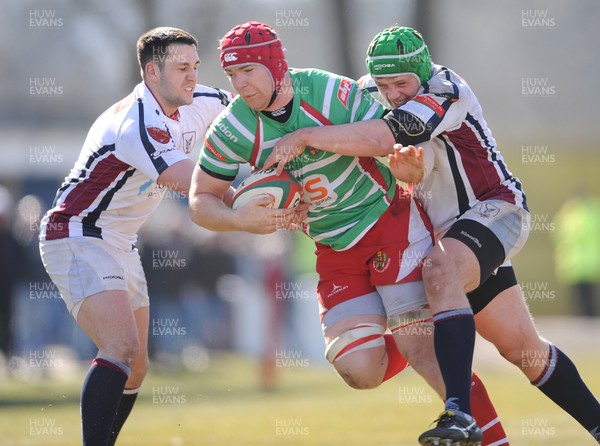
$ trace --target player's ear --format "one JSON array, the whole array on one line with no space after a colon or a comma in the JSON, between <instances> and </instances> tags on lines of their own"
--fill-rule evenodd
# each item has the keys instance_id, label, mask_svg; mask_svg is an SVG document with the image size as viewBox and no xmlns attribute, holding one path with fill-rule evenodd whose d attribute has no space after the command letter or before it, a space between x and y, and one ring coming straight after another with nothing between
<instances>
[{"instance_id":1,"label":"player's ear","mask_svg":"<svg viewBox=\"0 0 600 446\"><path fill-rule=\"evenodd\" d=\"M158 72L160 69L156 63L152 62L149 62L145 65L144 70L144 78L146 81L157 82L158 80Z\"/></svg>"}]
</instances>

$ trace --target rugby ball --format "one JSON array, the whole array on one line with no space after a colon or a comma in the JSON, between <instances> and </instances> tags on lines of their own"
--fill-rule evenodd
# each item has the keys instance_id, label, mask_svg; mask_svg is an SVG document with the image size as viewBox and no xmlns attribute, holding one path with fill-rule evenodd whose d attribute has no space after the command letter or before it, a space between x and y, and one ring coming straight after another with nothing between
<instances>
[{"instance_id":1,"label":"rugby ball","mask_svg":"<svg viewBox=\"0 0 600 446\"><path fill-rule=\"evenodd\" d=\"M272 168L267 170L259 170L254 172L241 183L234 194L232 204L232 209L237 209L258 196L265 195L272 197L272 203L267 207L276 208L296 208L301 201L302 197L302 187L298 182L288 171L284 171L281 175L276 175L276 168Z\"/></svg>"}]
</instances>

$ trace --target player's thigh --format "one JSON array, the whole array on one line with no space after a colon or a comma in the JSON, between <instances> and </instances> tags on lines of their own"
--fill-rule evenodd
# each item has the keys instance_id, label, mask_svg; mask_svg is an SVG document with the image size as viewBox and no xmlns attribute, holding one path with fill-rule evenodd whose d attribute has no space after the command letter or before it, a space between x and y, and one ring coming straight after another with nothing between
<instances>
[{"instance_id":1,"label":"player's thigh","mask_svg":"<svg viewBox=\"0 0 600 446\"><path fill-rule=\"evenodd\" d=\"M501 200L487 200L478 203L464 213L459 218L444 235L441 241L448 239L454 239L461 242L472 251L476 258L479 268L479 277L476 284L483 283L496 269L516 255L524 245L529 235L529 213L521 207ZM471 291L474 287L468 286L465 291Z\"/></svg>"},{"instance_id":2,"label":"player's thigh","mask_svg":"<svg viewBox=\"0 0 600 446\"><path fill-rule=\"evenodd\" d=\"M509 260L507 263L499 268L473 291L467 293L467 297L475 315L481 311L502 292L518 284L517 279Z\"/></svg>"},{"instance_id":3,"label":"player's thigh","mask_svg":"<svg viewBox=\"0 0 600 446\"><path fill-rule=\"evenodd\" d=\"M77 321L80 326L93 341L99 349L101 355L105 355L118 360L123 361L130 366L139 353L140 345L136 320L130 302L128 291L115 290L101 292L85 298L80 305Z\"/></svg>"},{"instance_id":4,"label":"player's thigh","mask_svg":"<svg viewBox=\"0 0 600 446\"><path fill-rule=\"evenodd\" d=\"M423 279L428 290L434 287L454 288L467 292L477 287L480 279L480 261L476 255L463 241L449 237L444 237L436 243L429 253L424 263L423 272Z\"/></svg>"},{"instance_id":5,"label":"player's thigh","mask_svg":"<svg viewBox=\"0 0 600 446\"><path fill-rule=\"evenodd\" d=\"M387 366L384 336L386 321L385 310L380 296L368 282L368 276L345 276L336 278L332 277L326 280L322 276L318 286L318 293L321 310L321 323L326 347L325 356L347 383L354 388L372 388L381 383Z\"/></svg>"},{"instance_id":6,"label":"player's thigh","mask_svg":"<svg viewBox=\"0 0 600 446\"><path fill-rule=\"evenodd\" d=\"M40 252L42 260L48 274L59 290L70 314L77 320L80 307L84 299L95 294L108 291L128 291L127 268L126 253L113 248L103 241L89 237L78 237L40 242Z\"/></svg>"},{"instance_id":7,"label":"player's thigh","mask_svg":"<svg viewBox=\"0 0 600 446\"><path fill-rule=\"evenodd\" d=\"M501 292L482 310L475 317L477 330L481 336L495 345L499 352L511 362L519 366L529 357L539 351L543 352L547 350L546 342L540 337L524 299L519 286L515 285Z\"/></svg>"}]
</instances>

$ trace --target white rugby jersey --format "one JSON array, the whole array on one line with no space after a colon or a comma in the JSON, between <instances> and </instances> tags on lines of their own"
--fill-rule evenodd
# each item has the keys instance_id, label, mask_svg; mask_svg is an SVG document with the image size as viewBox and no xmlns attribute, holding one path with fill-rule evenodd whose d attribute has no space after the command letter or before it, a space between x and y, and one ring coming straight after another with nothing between
<instances>
[{"instance_id":1,"label":"white rugby jersey","mask_svg":"<svg viewBox=\"0 0 600 446\"><path fill-rule=\"evenodd\" d=\"M215 118L227 105L232 98L229 92L201 85L195 85L193 104L180 107L173 116L166 116L151 92L143 82L136 86L131 94L105 111L94 123L89 131L78 159L56 194L53 205L41 221L40 240L52 240L73 237L87 236L101 238L119 249L130 250L137 240L137 232L148 217L159 205L164 194L155 182L161 173L177 162L187 158L197 141L203 141L205 132Z\"/></svg>"},{"instance_id":2,"label":"white rugby jersey","mask_svg":"<svg viewBox=\"0 0 600 446\"><path fill-rule=\"evenodd\" d=\"M526 200L520 181L509 171L482 114L482 109L474 93L464 80L449 68L434 64L433 74L430 80L419 89L416 97L397 108L394 112L406 114L403 122L415 125L406 125L401 135L394 135L405 145L421 146L425 149L426 175L424 180L413 188L413 193L423 206L433 225L436 239L445 233L457 218L480 201L492 199L503 200L527 209ZM363 76L360 80L361 86L371 92L376 93L375 98L382 101L371 76Z\"/></svg>"}]
</instances>

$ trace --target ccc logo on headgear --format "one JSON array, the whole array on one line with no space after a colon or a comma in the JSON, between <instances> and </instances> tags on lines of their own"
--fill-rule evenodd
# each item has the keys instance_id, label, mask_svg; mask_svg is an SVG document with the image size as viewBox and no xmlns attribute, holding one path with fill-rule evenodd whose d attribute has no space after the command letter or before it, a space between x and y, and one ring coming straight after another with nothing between
<instances>
[{"instance_id":1,"label":"ccc logo on headgear","mask_svg":"<svg viewBox=\"0 0 600 446\"><path fill-rule=\"evenodd\" d=\"M232 62L237 60L237 54L235 53L227 53L226 55L225 53L224 60L226 62Z\"/></svg>"}]
</instances>

